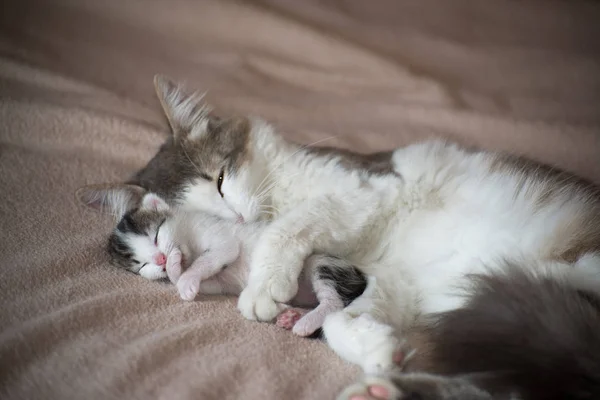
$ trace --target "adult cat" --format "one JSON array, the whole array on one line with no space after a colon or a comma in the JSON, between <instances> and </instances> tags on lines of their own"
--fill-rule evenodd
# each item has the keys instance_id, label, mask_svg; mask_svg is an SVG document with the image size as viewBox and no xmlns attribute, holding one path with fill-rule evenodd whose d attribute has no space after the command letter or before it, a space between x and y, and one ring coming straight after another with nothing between
<instances>
[{"instance_id":1,"label":"adult cat","mask_svg":"<svg viewBox=\"0 0 600 400\"><path fill-rule=\"evenodd\" d=\"M600 271L600 204L594 187L567 174L501 154L465 150L454 144L436 141L415 144L390 152L362 155L334 149L304 147L285 140L263 121L244 118L221 119L210 116L197 95L189 95L170 81L156 79L157 90L174 134L133 182L176 202L223 216L251 221L267 217L275 217L254 252L248 287L242 293L237 306L248 319L271 320L280 312L280 304L296 295L298 276L305 258L315 252L344 258L378 282L342 312L328 316L323 329L330 346L346 359L360 364L367 373L382 373L393 368L392 355L404 330L416 323L462 307L466 301L459 288L469 282L469 274L495 274L510 265L541 274L560 274L573 268Z\"/></svg>"}]
</instances>

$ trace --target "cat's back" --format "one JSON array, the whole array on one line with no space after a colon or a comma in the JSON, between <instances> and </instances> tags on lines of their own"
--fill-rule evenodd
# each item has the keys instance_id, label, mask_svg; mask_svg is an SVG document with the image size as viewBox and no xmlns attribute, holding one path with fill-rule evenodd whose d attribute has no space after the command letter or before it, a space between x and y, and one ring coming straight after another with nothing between
<instances>
[{"instance_id":1,"label":"cat's back","mask_svg":"<svg viewBox=\"0 0 600 400\"><path fill-rule=\"evenodd\" d=\"M396 170L405 182L405 192L414 197L413 205L423 217L418 222L418 230L426 230L425 226L432 226L433 231L428 233L451 246L460 242L466 247L488 250L492 247L502 253L518 250L545 258L573 262L585 253L600 252L600 197L597 187L569 173L516 156L490 152L467 150L455 144L441 141L431 141L413 145L396 151L393 158Z\"/></svg>"}]
</instances>

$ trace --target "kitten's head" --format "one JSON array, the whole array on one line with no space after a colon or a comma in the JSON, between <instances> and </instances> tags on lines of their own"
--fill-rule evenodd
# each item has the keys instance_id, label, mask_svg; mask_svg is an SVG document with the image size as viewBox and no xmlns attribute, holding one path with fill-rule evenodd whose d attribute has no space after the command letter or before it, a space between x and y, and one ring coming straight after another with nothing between
<instances>
[{"instance_id":1,"label":"kitten's head","mask_svg":"<svg viewBox=\"0 0 600 400\"><path fill-rule=\"evenodd\" d=\"M275 137L270 127L264 122L243 117L222 118L212 115L198 94L187 95L183 88L165 78L156 76L155 81L156 90L169 122L173 134L146 167L139 172L131 182L157 193L171 202L181 204L184 208L205 211L224 218L250 221L259 219L261 209L260 202L265 198L257 195L258 188L268 188L267 169L264 153L265 148L271 145Z\"/></svg>"},{"instance_id":2,"label":"kitten's head","mask_svg":"<svg viewBox=\"0 0 600 400\"><path fill-rule=\"evenodd\" d=\"M118 222L108 239L107 249L111 264L140 275L145 278L152 280L167 278L166 269L167 254L174 246L168 223L172 215L171 210L167 203L154 193L144 193L143 189L130 185L103 185L96 192L92 187L87 187L78 191L78 198L88 206L111 213Z\"/></svg>"}]
</instances>

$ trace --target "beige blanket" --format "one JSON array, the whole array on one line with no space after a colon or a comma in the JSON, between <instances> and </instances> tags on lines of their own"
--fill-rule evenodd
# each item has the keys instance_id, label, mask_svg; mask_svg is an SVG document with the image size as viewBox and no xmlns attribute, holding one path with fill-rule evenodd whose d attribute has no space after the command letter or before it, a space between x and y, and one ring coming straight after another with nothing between
<instances>
[{"instance_id":1,"label":"beige blanket","mask_svg":"<svg viewBox=\"0 0 600 400\"><path fill-rule=\"evenodd\" d=\"M189 0L58 0L50 1L4 0L0 17L0 264L0 399L329 399L360 372L334 355L324 343L298 338L271 325L248 322L239 317L233 298L207 297L189 304L180 300L170 285L153 283L108 266L102 247L113 222L76 205L73 194L80 185L125 179L149 160L168 133L152 84L152 76L159 71L208 92L208 100L221 110L257 114L273 121L281 132L294 140L344 146L363 151L384 149L433 135L446 136L470 145L509 150L554 164L600 183L600 4L590 1L516 1L346 0L199 1Z\"/></svg>"}]
</instances>

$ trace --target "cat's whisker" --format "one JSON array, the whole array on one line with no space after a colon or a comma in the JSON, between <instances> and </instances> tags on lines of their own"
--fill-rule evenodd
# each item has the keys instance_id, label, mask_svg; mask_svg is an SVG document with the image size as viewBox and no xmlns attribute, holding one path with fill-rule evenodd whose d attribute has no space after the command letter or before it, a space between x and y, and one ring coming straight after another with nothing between
<instances>
[{"instance_id":1,"label":"cat's whisker","mask_svg":"<svg viewBox=\"0 0 600 400\"><path fill-rule=\"evenodd\" d=\"M333 139L340 135L335 135L322 139L316 141L302 146L295 151L287 157L274 167L271 170L263 179L256 189L255 193L259 191L264 182L279 168L291 158L299 152L309 147L325 141Z\"/></svg>"},{"instance_id":2,"label":"cat's whisker","mask_svg":"<svg viewBox=\"0 0 600 400\"><path fill-rule=\"evenodd\" d=\"M333 139L339 136L340 135L335 135L333 136L327 137L302 146L295 151L283 160L270 171L263 179L259 185L256 190L257 191L261 188L262 184L266 181L273 172L280 167L292 157L298 153L299 152L309 147L328 140Z\"/></svg>"},{"instance_id":3,"label":"cat's whisker","mask_svg":"<svg viewBox=\"0 0 600 400\"><path fill-rule=\"evenodd\" d=\"M260 214L264 214L269 215L272 217L276 217L279 215L277 214L276 213L264 210L260 210Z\"/></svg>"},{"instance_id":4,"label":"cat's whisker","mask_svg":"<svg viewBox=\"0 0 600 400\"><path fill-rule=\"evenodd\" d=\"M272 182L269 186L265 187L260 193L256 194L256 191L254 197L258 199L259 201L263 199L276 187L277 183L278 182ZM302 173L298 171L294 173L283 177L281 178L287 180L294 178Z\"/></svg>"},{"instance_id":5,"label":"cat's whisker","mask_svg":"<svg viewBox=\"0 0 600 400\"><path fill-rule=\"evenodd\" d=\"M197 171L198 172L202 174L204 173L192 160L191 158L185 149L185 146L182 146L182 149L184 154L189 161L192 165Z\"/></svg>"},{"instance_id":6,"label":"cat's whisker","mask_svg":"<svg viewBox=\"0 0 600 400\"><path fill-rule=\"evenodd\" d=\"M259 209L260 211L271 212L269 213L280 215L281 213L279 209L277 207L273 206L265 205Z\"/></svg>"}]
</instances>

